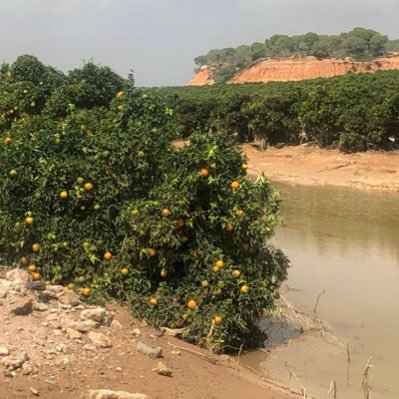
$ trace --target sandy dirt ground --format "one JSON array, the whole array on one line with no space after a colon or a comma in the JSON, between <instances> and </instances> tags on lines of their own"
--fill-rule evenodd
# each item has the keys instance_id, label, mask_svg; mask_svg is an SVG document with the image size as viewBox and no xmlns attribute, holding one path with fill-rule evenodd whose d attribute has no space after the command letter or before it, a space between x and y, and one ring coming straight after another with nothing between
<instances>
[{"instance_id":1,"label":"sandy dirt ground","mask_svg":"<svg viewBox=\"0 0 399 399\"><path fill-rule=\"evenodd\" d=\"M115 304L108 305L104 308L91 308L79 301L74 293L59 286L47 286L45 291L36 291L26 288L19 280L11 281L6 278L0 278L0 399L21 399L38 397L42 399L129 399L136 396L116 396L90 392L94 390L109 390L143 394L152 399L288 399L288 391L272 389L269 383L238 365L237 361L227 356L216 356L164 333L146 327L132 317L127 309ZM159 347L162 351L161 358L152 358L147 354L138 351L138 342L152 348ZM156 370L161 360L172 376L160 375Z\"/></svg>"},{"instance_id":2,"label":"sandy dirt ground","mask_svg":"<svg viewBox=\"0 0 399 399\"><path fill-rule=\"evenodd\" d=\"M325 185L351 187L365 189L399 192L399 151L385 152L372 151L354 154L344 154L336 150L323 150L314 145L289 146L279 149L271 147L264 151L260 151L253 144L243 144L243 152L249 157L249 175L257 175L263 173L272 180L294 184L307 185Z\"/></svg>"}]
</instances>

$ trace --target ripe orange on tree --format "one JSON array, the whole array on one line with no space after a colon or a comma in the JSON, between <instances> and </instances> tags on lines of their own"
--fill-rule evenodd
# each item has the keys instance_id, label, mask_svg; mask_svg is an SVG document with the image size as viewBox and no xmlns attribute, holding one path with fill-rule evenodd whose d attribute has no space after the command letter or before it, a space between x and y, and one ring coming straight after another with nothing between
<instances>
[{"instance_id":1,"label":"ripe orange on tree","mask_svg":"<svg viewBox=\"0 0 399 399\"><path fill-rule=\"evenodd\" d=\"M247 163L242 163L241 165L241 169L245 171L247 170L249 166L248 165Z\"/></svg>"},{"instance_id":2,"label":"ripe orange on tree","mask_svg":"<svg viewBox=\"0 0 399 399\"><path fill-rule=\"evenodd\" d=\"M166 217L165 218L169 216L170 216L171 213L169 209L167 208L163 208L161 212L162 217Z\"/></svg>"},{"instance_id":3,"label":"ripe orange on tree","mask_svg":"<svg viewBox=\"0 0 399 399\"><path fill-rule=\"evenodd\" d=\"M150 302L151 305L156 306L158 303L158 299L155 297L151 297L149 302Z\"/></svg>"},{"instance_id":4,"label":"ripe orange on tree","mask_svg":"<svg viewBox=\"0 0 399 399\"><path fill-rule=\"evenodd\" d=\"M231 184L231 188L234 190L236 190L240 188L240 183L237 181L233 181Z\"/></svg>"},{"instance_id":5,"label":"ripe orange on tree","mask_svg":"<svg viewBox=\"0 0 399 399\"><path fill-rule=\"evenodd\" d=\"M111 260L113 256L111 252L110 251L106 251L103 256L104 260L109 261Z\"/></svg>"},{"instance_id":6,"label":"ripe orange on tree","mask_svg":"<svg viewBox=\"0 0 399 399\"><path fill-rule=\"evenodd\" d=\"M34 220L32 216L27 216L25 219L25 223L30 226L31 225L33 224Z\"/></svg>"},{"instance_id":7,"label":"ripe orange on tree","mask_svg":"<svg viewBox=\"0 0 399 399\"><path fill-rule=\"evenodd\" d=\"M8 137L5 137L3 141L5 145L6 144L7 145L11 143L12 141L11 137L7 136Z\"/></svg>"},{"instance_id":8,"label":"ripe orange on tree","mask_svg":"<svg viewBox=\"0 0 399 399\"><path fill-rule=\"evenodd\" d=\"M119 98L123 97L124 96L124 92L122 91L120 91L116 93L116 97Z\"/></svg>"},{"instance_id":9,"label":"ripe orange on tree","mask_svg":"<svg viewBox=\"0 0 399 399\"><path fill-rule=\"evenodd\" d=\"M215 315L213 319L214 324L216 325L220 325L222 322L222 317L219 315Z\"/></svg>"},{"instance_id":10,"label":"ripe orange on tree","mask_svg":"<svg viewBox=\"0 0 399 399\"><path fill-rule=\"evenodd\" d=\"M41 274L38 272L34 272L33 271L32 276L33 281L39 281L41 278Z\"/></svg>"},{"instance_id":11,"label":"ripe orange on tree","mask_svg":"<svg viewBox=\"0 0 399 399\"><path fill-rule=\"evenodd\" d=\"M86 182L84 185L84 189L87 191L92 191L93 189L93 184L90 182Z\"/></svg>"},{"instance_id":12,"label":"ripe orange on tree","mask_svg":"<svg viewBox=\"0 0 399 399\"><path fill-rule=\"evenodd\" d=\"M191 310L195 310L197 307L198 306L196 301L194 299L190 299L187 303L187 307Z\"/></svg>"},{"instance_id":13,"label":"ripe orange on tree","mask_svg":"<svg viewBox=\"0 0 399 399\"><path fill-rule=\"evenodd\" d=\"M91 289L88 287L84 287L81 292L83 293L81 294L85 297L89 297L91 293Z\"/></svg>"},{"instance_id":14,"label":"ripe orange on tree","mask_svg":"<svg viewBox=\"0 0 399 399\"><path fill-rule=\"evenodd\" d=\"M249 292L249 288L248 285L244 284L244 285L240 287L240 289L241 293L246 294Z\"/></svg>"},{"instance_id":15,"label":"ripe orange on tree","mask_svg":"<svg viewBox=\"0 0 399 399\"><path fill-rule=\"evenodd\" d=\"M236 278L240 277L241 273L240 270L236 269L232 271L232 274L234 277L238 277Z\"/></svg>"},{"instance_id":16,"label":"ripe orange on tree","mask_svg":"<svg viewBox=\"0 0 399 399\"><path fill-rule=\"evenodd\" d=\"M39 251L41 247L42 246L38 243L34 243L33 245L32 243L32 251L36 253L39 252Z\"/></svg>"},{"instance_id":17,"label":"ripe orange on tree","mask_svg":"<svg viewBox=\"0 0 399 399\"><path fill-rule=\"evenodd\" d=\"M61 191L59 194L60 199L64 200L68 198L68 192L64 190L65 191Z\"/></svg>"},{"instance_id":18,"label":"ripe orange on tree","mask_svg":"<svg viewBox=\"0 0 399 399\"><path fill-rule=\"evenodd\" d=\"M225 263L223 260L220 259L216 261L215 264L216 267L220 268L224 267Z\"/></svg>"},{"instance_id":19,"label":"ripe orange on tree","mask_svg":"<svg viewBox=\"0 0 399 399\"><path fill-rule=\"evenodd\" d=\"M127 276L129 273L129 269L127 268L122 268L120 271L120 272L123 276Z\"/></svg>"},{"instance_id":20,"label":"ripe orange on tree","mask_svg":"<svg viewBox=\"0 0 399 399\"><path fill-rule=\"evenodd\" d=\"M168 273L166 269L164 268L162 268L160 272L161 277L166 277Z\"/></svg>"},{"instance_id":21,"label":"ripe orange on tree","mask_svg":"<svg viewBox=\"0 0 399 399\"><path fill-rule=\"evenodd\" d=\"M154 248L147 248L147 252L146 250L148 256L152 257L156 256L157 252Z\"/></svg>"},{"instance_id":22,"label":"ripe orange on tree","mask_svg":"<svg viewBox=\"0 0 399 399\"><path fill-rule=\"evenodd\" d=\"M34 264L29 264L28 266L28 270L32 272L36 272L37 268L38 267Z\"/></svg>"},{"instance_id":23,"label":"ripe orange on tree","mask_svg":"<svg viewBox=\"0 0 399 399\"><path fill-rule=\"evenodd\" d=\"M205 177L206 177L210 174L209 173L208 169L204 168L201 168L199 172L200 176Z\"/></svg>"},{"instance_id":24,"label":"ripe orange on tree","mask_svg":"<svg viewBox=\"0 0 399 399\"><path fill-rule=\"evenodd\" d=\"M234 228L233 224L229 223L226 223L225 228L225 229L227 232L231 232L235 229Z\"/></svg>"},{"instance_id":25,"label":"ripe orange on tree","mask_svg":"<svg viewBox=\"0 0 399 399\"><path fill-rule=\"evenodd\" d=\"M246 213L241 209L236 209L234 213L236 217L241 217Z\"/></svg>"}]
</instances>

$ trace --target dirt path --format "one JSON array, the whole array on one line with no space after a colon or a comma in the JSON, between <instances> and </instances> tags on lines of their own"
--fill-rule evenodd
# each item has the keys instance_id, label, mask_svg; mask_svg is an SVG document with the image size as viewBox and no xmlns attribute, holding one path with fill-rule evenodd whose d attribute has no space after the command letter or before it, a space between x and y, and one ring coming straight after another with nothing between
<instances>
[{"instance_id":1,"label":"dirt path","mask_svg":"<svg viewBox=\"0 0 399 399\"><path fill-rule=\"evenodd\" d=\"M127 309L114 305L109 305L104 308L93 308L81 303L74 293L59 286L47 286L43 292L29 289L23 279L0 278L0 399L22 399L38 397L42 399L109 399L128 398L133 396L102 396L89 391L103 389L143 394L152 399L288 399L288 394L274 390L258 377L237 365L236 361L226 356L215 356L166 334L160 336L159 332L144 326L131 317ZM137 342L162 349L162 358L152 358L138 351ZM173 375L169 376L159 375L155 370L159 361L163 362Z\"/></svg>"},{"instance_id":2,"label":"dirt path","mask_svg":"<svg viewBox=\"0 0 399 399\"><path fill-rule=\"evenodd\" d=\"M399 192L399 151L393 152L380 152L370 151L365 153L349 154L344 154L336 150L324 150L312 145L304 145L293 147L288 146L281 149L269 148L265 151L261 152L251 144L245 144L242 149L249 158L250 164L249 175L257 175L263 172L272 180L295 184L310 185L324 185L341 186Z\"/></svg>"}]
</instances>

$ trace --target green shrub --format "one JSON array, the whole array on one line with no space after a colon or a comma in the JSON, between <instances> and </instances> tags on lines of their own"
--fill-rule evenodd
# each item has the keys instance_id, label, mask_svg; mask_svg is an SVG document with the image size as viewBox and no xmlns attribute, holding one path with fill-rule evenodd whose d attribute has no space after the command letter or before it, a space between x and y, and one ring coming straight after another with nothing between
<instances>
[{"instance_id":1,"label":"green shrub","mask_svg":"<svg viewBox=\"0 0 399 399\"><path fill-rule=\"evenodd\" d=\"M338 145L340 150L345 153L354 153L356 152L367 151L367 138L355 132L342 132L340 136Z\"/></svg>"},{"instance_id":2,"label":"green shrub","mask_svg":"<svg viewBox=\"0 0 399 399\"><path fill-rule=\"evenodd\" d=\"M278 199L269 182L263 176L253 182L245 177L245 159L235 144L225 135L193 135L188 145L178 149L174 142L176 127L172 109L166 107L158 97L133 88L130 82L120 80L110 73L100 85L110 88L97 103L98 87L88 92L96 98L82 100L68 96L71 85L82 85L74 71L73 84L68 76L48 94L42 108L30 113L16 114L0 127L2 138L0 149L0 251L1 261L26 267L35 265L38 273L33 277L63 284L94 301L113 298L129 302L135 315L146 320L153 326L187 327L184 337L189 341L209 345L217 351L259 344L264 337L256 324L265 309L272 307L280 285L286 276L288 261L282 253L266 244L278 220ZM0 105L12 100L11 106L17 107L23 102L13 91L21 88L8 83L9 76L0 79L0 87L8 87L0 93ZM99 69L85 70L85 81ZM19 85L28 87L31 82L20 79Z\"/></svg>"}]
</instances>

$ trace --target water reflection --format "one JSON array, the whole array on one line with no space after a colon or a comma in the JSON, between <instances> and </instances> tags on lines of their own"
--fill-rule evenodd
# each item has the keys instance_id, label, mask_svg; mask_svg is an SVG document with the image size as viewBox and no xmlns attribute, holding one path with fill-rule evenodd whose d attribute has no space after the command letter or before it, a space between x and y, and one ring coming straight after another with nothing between
<instances>
[{"instance_id":1,"label":"water reflection","mask_svg":"<svg viewBox=\"0 0 399 399\"><path fill-rule=\"evenodd\" d=\"M399 398L399 388L396 383L398 371L399 347L396 342L399 327L399 194L360 191L343 188L291 186L282 184L275 184L281 194L283 222L273 240L290 258L292 263L287 284L291 289L284 294L289 300L305 311L312 313L318 294L324 289L327 293L321 297L318 309L319 316L328 322L334 335L345 344L349 344L351 355L351 364L347 364L346 349L324 339L317 335L293 341L289 345L271 353L255 352L247 355L245 361L260 369L268 370L269 376L278 379L298 390L298 384L293 381L289 370L294 371L308 390L308 394L321 398L328 397L327 392L332 379L336 380L340 399L350 399L362 396L361 383L364 366L369 356L373 356L374 367L370 375L374 398L393 399Z\"/></svg>"},{"instance_id":2,"label":"water reflection","mask_svg":"<svg viewBox=\"0 0 399 399\"><path fill-rule=\"evenodd\" d=\"M283 222L278 232L278 239L283 236L290 238L290 233L295 236L295 240L304 246L316 248L320 256L331 250L332 245L343 254L356 249L361 250L365 256L376 247L396 259L399 266L399 195L394 193L372 192L367 192L345 188L290 186L278 183L274 185L279 190L282 201ZM300 230L300 235L296 234Z\"/></svg>"}]
</instances>

